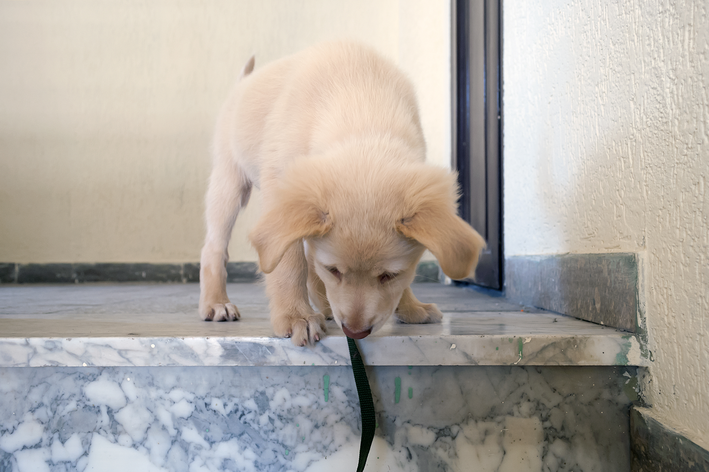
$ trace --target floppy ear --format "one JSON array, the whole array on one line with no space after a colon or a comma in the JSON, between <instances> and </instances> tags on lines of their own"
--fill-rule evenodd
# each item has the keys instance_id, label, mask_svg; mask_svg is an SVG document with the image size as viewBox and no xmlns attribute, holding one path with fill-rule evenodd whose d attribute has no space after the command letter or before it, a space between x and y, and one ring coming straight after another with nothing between
<instances>
[{"instance_id":1,"label":"floppy ear","mask_svg":"<svg viewBox=\"0 0 709 472\"><path fill-rule=\"evenodd\" d=\"M261 270L267 274L272 272L281 260L286 251L293 243L307 237L324 235L330 230L332 223L329 214L316 203L315 196L307 194L307 190L298 192L291 192L282 189L278 194L277 203L268 211L264 214L250 233L249 238L253 246L258 253Z\"/></svg>"},{"instance_id":2,"label":"floppy ear","mask_svg":"<svg viewBox=\"0 0 709 472\"><path fill-rule=\"evenodd\" d=\"M457 206L458 188L455 174L450 174L440 169L428 169L426 175L421 175L410 188L408 215L398 220L395 228L403 235L417 241L427 248L437 259L443 272L452 279L473 278L481 251L486 245L485 241L476 231L457 215Z\"/></svg>"},{"instance_id":3,"label":"floppy ear","mask_svg":"<svg viewBox=\"0 0 709 472\"><path fill-rule=\"evenodd\" d=\"M328 214L302 201L285 202L264 214L249 235L250 241L258 253L261 270L267 274L272 272L276 267L289 247L297 241L307 237L323 235L328 232L331 226L331 222Z\"/></svg>"}]
</instances>

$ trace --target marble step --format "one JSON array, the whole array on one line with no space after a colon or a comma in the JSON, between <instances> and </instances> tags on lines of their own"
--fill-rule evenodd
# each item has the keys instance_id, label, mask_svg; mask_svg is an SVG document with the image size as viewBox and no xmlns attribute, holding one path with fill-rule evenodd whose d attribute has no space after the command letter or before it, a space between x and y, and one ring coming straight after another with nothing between
<instances>
[{"instance_id":1,"label":"marble step","mask_svg":"<svg viewBox=\"0 0 709 472\"><path fill-rule=\"evenodd\" d=\"M229 293L243 314L240 322L211 323L200 321L196 315L197 285L125 285L17 286L0 288L0 470L100 471L354 471L359 447L359 407L344 336L333 322L328 327L329 335L313 348L296 348L289 340L272 338L265 295L259 285L229 285ZM435 325L405 325L391 322L381 331L359 342L368 367L378 424L366 471L407 472L630 471L629 407L637 398L637 370L647 363L636 335L514 304L463 288L421 283L413 288L420 300L437 303L444 314L443 323Z\"/></svg>"},{"instance_id":2,"label":"marble step","mask_svg":"<svg viewBox=\"0 0 709 472\"><path fill-rule=\"evenodd\" d=\"M274 338L269 324L267 300L259 284L229 284L228 291L231 299L239 308L243 318L237 322L203 322L196 314L199 287L195 284L157 285L91 285L39 286L12 286L0 288L0 367L87 366L324 366L349 364L347 344L342 332L332 320L328 325L328 336L315 346L308 348L295 347L289 340ZM366 365L437 365L460 366L470 365L587 366L645 366L649 362L636 335L557 314L522 306L465 288L432 284L414 284L413 289L419 300L437 303L444 315L442 324L406 325L392 320L378 332L359 342Z\"/></svg>"},{"instance_id":3,"label":"marble step","mask_svg":"<svg viewBox=\"0 0 709 472\"><path fill-rule=\"evenodd\" d=\"M360 437L359 406L351 369L345 366L269 367L98 367L0 368L0 470L39 471L214 471L303 472L330 471L355 472ZM368 368L378 424L366 471L397 472L542 472L630 472L629 407L634 398L635 367L425 366L377 366Z\"/></svg>"}]
</instances>

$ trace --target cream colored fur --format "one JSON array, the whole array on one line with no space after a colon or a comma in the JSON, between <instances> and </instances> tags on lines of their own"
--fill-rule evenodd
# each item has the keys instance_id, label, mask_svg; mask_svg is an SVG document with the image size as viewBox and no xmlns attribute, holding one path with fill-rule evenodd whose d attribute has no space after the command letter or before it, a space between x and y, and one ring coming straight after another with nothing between
<instances>
[{"instance_id":1,"label":"cream colored fur","mask_svg":"<svg viewBox=\"0 0 709 472\"><path fill-rule=\"evenodd\" d=\"M257 251L269 298L274 334L290 338L298 346L316 342L326 333L325 319L333 317L348 333L361 337L381 327L392 314L407 323L439 322L441 315L435 305L419 303L410 290L417 263L426 247L437 257L443 271L454 280L472 276L485 240L456 215L457 185L454 173L425 164L425 148L413 87L396 67L373 51L356 43L324 43L253 71L253 57L248 63L219 116L214 143L214 162L206 202L207 235L201 258L199 313L204 320L236 320L241 316L226 294L227 247L238 211L247 204L252 185L262 190L264 212L249 238Z\"/></svg>"}]
</instances>

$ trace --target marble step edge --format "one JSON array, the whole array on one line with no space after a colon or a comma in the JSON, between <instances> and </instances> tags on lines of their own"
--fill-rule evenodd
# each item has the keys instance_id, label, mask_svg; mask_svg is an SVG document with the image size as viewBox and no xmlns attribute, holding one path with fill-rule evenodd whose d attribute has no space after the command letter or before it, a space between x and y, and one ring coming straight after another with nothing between
<instances>
[{"instance_id":1,"label":"marble step edge","mask_svg":"<svg viewBox=\"0 0 709 472\"><path fill-rule=\"evenodd\" d=\"M43 337L21 338L0 337L0 367L165 366L329 366L350 364L346 339L341 334L327 337L313 347L296 347L289 340L270 337L99 337L59 338ZM357 342L367 365L388 366L422 366L426 365L471 366L515 365L538 366L648 366L651 362L643 355L641 342L636 335L619 332L613 332L606 335L551 335L537 334L525 336L484 335L400 336L373 337Z\"/></svg>"}]
</instances>

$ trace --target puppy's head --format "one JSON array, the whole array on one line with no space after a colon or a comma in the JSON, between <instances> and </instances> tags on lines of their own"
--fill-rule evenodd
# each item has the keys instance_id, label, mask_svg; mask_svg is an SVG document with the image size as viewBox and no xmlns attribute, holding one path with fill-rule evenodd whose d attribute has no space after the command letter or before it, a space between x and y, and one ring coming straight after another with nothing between
<instances>
[{"instance_id":1,"label":"puppy's head","mask_svg":"<svg viewBox=\"0 0 709 472\"><path fill-rule=\"evenodd\" d=\"M380 158L366 154L348 159L325 157L300 159L297 165L287 170L279 187L269 197L270 206L252 231L249 238L259 255L261 270L266 273L273 271L290 245L305 242L309 266L323 282L333 315L349 337L362 338L381 327L395 311L403 293L413 280L417 263L426 247L437 258L444 273L455 280L473 276L480 252L486 244L481 236L457 216L457 185L455 175L444 170L423 164Z\"/></svg>"},{"instance_id":2,"label":"puppy's head","mask_svg":"<svg viewBox=\"0 0 709 472\"><path fill-rule=\"evenodd\" d=\"M331 232L323 237L306 240L306 249L310 267L324 283L328 300L335 319L349 337L360 339L381 327L396 309L403 292L413 280L417 263L425 249L422 245L397 233L392 226L388 228L368 227L369 239L364 234L350 233L346 228L342 231L336 222Z\"/></svg>"}]
</instances>

